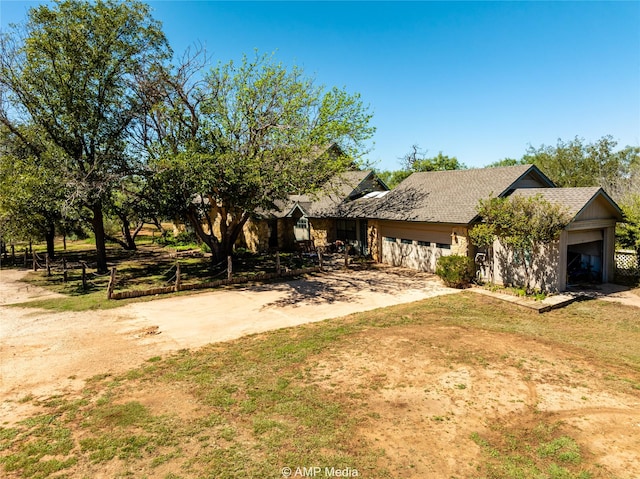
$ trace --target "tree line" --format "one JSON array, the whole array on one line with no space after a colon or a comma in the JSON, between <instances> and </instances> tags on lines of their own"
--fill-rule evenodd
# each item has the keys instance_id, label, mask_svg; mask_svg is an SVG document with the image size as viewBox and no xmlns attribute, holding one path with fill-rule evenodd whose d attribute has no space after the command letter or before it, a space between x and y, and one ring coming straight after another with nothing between
<instances>
[{"instance_id":1,"label":"tree line","mask_svg":"<svg viewBox=\"0 0 640 479\"><path fill-rule=\"evenodd\" d=\"M313 191L335 174L358 164L373 133L372 115L358 94L317 84L298 67L287 68L268 55L245 56L240 62L219 63L211 68L212 59L199 47L175 56L158 22L151 15L149 6L141 2L61 0L29 9L26 21L0 34L0 233L6 240L23 238L46 239L49 255L54 256L53 239L57 232L70 233L89 227L95 236L98 272L107 271L106 240L118 241L124 248L135 249L135 236L144 222L158 223L160 218L183 219L212 251L214 260L229 253L244 224L257 208L269 209L292 192ZM104 223L120 223L121 237L111 236ZM218 214L221 221L215 231L210 219Z\"/></svg>"},{"instance_id":2,"label":"tree line","mask_svg":"<svg viewBox=\"0 0 640 479\"><path fill-rule=\"evenodd\" d=\"M567 141L558 138L556 145L529 146L520 159L506 158L487 165L489 167L513 166L527 164L537 165L558 187L583 187L600 186L620 205L626 221L618 226L617 239L621 246L631 248L640 253L640 147L628 146L618 149L618 143L608 135L590 143L578 137ZM395 186L414 172L453 170L467 168L456 159L440 153L433 157L428 157L425 151L415 144L408 153L400 159L401 168L394 171L383 171L378 174L391 188ZM486 204L479 205L479 213L485 218L490 216ZM550 211L547 203L540 209ZM491 199L494 204L498 199Z\"/></svg>"}]
</instances>

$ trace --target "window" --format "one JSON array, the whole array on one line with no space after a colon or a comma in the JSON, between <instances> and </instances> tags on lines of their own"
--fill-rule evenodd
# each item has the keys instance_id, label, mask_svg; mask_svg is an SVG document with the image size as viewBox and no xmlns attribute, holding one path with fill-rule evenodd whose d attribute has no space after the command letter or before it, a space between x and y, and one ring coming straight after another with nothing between
<instances>
[{"instance_id":1,"label":"window","mask_svg":"<svg viewBox=\"0 0 640 479\"><path fill-rule=\"evenodd\" d=\"M428 241L417 241L417 244L420 246L424 246L428 247L432 244Z\"/></svg>"},{"instance_id":2,"label":"window","mask_svg":"<svg viewBox=\"0 0 640 479\"><path fill-rule=\"evenodd\" d=\"M394 237L385 237L382 239L386 242L396 242L396 238Z\"/></svg>"},{"instance_id":3,"label":"window","mask_svg":"<svg viewBox=\"0 0 640 479\"><path fill-rule=\"evenodd\" d=\"M309 222L306 217L300 217L294 226L294 235L296 241L306 241L310 240L310 233Z\"/></svg>"},{"instance_id":4,"label":"window","mask_svg":"<svg viewBox=\"0 0 640 479\"><path fill-rule=\"evenodd\" d=\"M354 241L357 240L356 227L356 221L352 220L337 220L336 225L337 240L350 240Z\"/></svg>"},{"instance_id":5,"label":"window","mask_svg":"<svg viewBox=\"0 0 640 479\"><path fill-rule=\"evenodd\" d=\"M438 248L445 249L451 249L451 245L450 244L436 243L436 247Z\"/></svg>"},{"instance_id":6,"label":"window","mask_svg":"<svg viewBox=\"0 0 640 479\"><path fill-rule=\"evenodd\" d=\"M413 244L413 241L409 239L401 239L401 243L404 244Z\"/></svg>"}]
</instances>

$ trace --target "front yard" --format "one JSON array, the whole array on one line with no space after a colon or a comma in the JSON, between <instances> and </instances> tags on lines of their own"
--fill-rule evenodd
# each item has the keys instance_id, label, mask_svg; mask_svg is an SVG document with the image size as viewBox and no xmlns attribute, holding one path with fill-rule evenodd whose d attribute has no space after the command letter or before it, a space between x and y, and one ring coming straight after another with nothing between
<instances>
[{"instance_id":1,"label":"front yard","mask_svg":"<svg viewBox=\"0 0 640 479\"><path fill-rule=\"evenodd\" d=\"M596 301L585 301L542 315L471 293L462 293L252 336L168 355L150 357L140 367L118 375L101 370L78 391L43 398L27 392L18 402L27 415L19 421L4 422L0 429L0 466L5 477L274 478L319 467L317 477L337 472L353 477L452 478L631 478L640 476L640 316L638 309Z\"/></svg>"}]
</instances>

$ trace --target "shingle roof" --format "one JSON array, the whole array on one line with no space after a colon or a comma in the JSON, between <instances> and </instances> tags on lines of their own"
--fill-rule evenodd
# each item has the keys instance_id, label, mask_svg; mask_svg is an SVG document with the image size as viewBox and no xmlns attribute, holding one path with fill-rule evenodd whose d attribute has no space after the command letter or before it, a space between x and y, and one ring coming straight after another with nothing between
<instances>
[{"instance_id":1,"label":"shingle roof","mask_svg":"<svg viewBox=\"0 0 640 479\"><path fill-rule=\"evenodd\" d=\"M477 217L477 207L479 200L494 196L505 196L517 181L527 175L531 175L539 181L554 186L534 165L516 165L518 166L476 169L414 173L383 198L377 199L360 199L343 208L343 214L355 217L364 217L375 219L422 222L468 224Z\"/></svg>"},{"instance_id":2,"label":"shingle roof","mask_svg":"<svg viewBox=\"0 0 640 479\"><path fill-rule=\"evenodd\" d=\"M362 189L364 181L372 174L372 170L355 170L345 172L335 177L324 185L316 194L308 194L290 195L288 201L277 204L278 211L260 212L264 216L269 216L279 218L289 216L296 207L299 207L306 216L313 217L336 217L336 208L345 201L369 192Z\"/></svg>"},{"instance_id":3,"label":"shingle roof","mask_svg":"<svg viewBox=\"0 0 640 479\"><path fill-rule=\"evenodd\" d=\"M601 195L610 202L613 210L615 210L620 220L622 219L622 215L618 206L600 187L574 187L572 188L537 188L517 189L512 194L524 197L531 197L539 195L546 200L552 203L563 205L566 209L568 214L574 219L596 196Z\"/></svg>"}]
</instances>

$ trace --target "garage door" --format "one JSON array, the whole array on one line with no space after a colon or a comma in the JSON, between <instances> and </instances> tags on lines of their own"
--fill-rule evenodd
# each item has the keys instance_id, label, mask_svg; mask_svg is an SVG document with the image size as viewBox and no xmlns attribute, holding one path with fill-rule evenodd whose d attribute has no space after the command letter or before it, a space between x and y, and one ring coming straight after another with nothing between
<instances>
[{"instance_id":1,"label":"garage door","mask_svg":"<svg viewBox=\"0 0 640 479\"><path fill-rule=\"evenodd\" d=\"M418 240L413 240L405 238L398 238L390 236L383 236L382 241L382 262L388 264L395 266L400 266L427 272L435 272L437 259L442 256L446 256L451 254L450 245L442 243L435 243Z\"/></svg>"}]
</instances>

